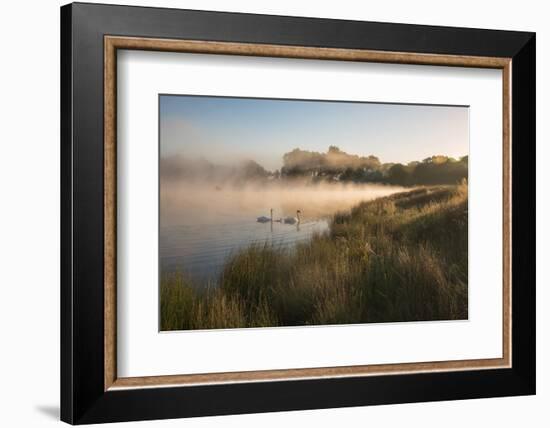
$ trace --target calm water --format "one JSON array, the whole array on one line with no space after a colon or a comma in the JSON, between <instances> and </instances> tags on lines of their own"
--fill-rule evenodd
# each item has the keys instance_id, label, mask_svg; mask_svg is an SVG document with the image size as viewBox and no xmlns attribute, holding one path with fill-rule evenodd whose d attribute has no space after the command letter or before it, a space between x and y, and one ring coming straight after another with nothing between
<instances>
[{"instance_id":1,"label":"calm water","mask_svg":"<svg viewBox=\"0 0 550 428\"><path fill-rule=\"evenodd\" d=\"M249 245L266 243L292 248L296 243L306 241L315 233L322 233L328 230L330 217L336 212L347 211L359 203L403 190L399 187L383 186L339 186L317 187L222 189L218 187L190 185L186 186L161 187L160 262L162 273L178 271L186 272L198 285L216 281L229 257ZM300 225L283 224L278 222L258 223L256 217L269 216L270 208L274 209L274 219L289 216L296 216L296 210L302 210L302 220Z\"/></svg>"},{"instance_id":2,"label":"calm water","mask_svg":"<svg viewBox=\"0 0 550 428\"><path fill-rule=\"evenodd\" d=\"M277 246L292 247L295 243L306 241L315 233L321 233L328 230L328 220L311 221L302 223L298 226L278 223L257 223L253 217L235 223L172 226L161 229L160 236L162 245L160 250L161 264L163 272L172 272L178 269L184 271L197 281L204 282L217 278L229 256L239 250L253 244L272 243Z\"/></svg>"}]
</instances>

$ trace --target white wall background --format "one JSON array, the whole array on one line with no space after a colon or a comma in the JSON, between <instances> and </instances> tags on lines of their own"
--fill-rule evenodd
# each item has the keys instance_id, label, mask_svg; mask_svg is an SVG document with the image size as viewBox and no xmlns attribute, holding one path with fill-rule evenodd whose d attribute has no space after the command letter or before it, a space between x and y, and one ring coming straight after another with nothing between
<instances>
[{"instance_id":1,"label":"white wall background","mask_svg":"<svg viewBox=\"0 0 550 428\"><path fill-rule=\"evenodd\" d=\"M5 427L40 427L58 425L59 384L59 6L64 3L57 0L28 1L4 2L0 8L1 53L0 82L0 279L0 422ZM545 244L550 237L550 226L544 218L550 218L550 204L541 197L549 192L550 168L543 168L550 158L548 118L549 74L550 29L544 1L531 0L515 1L504 0L494 1L464 0L457 2L395 0L386 2L273 0L264 2L241 0L172 0L120 1L127 4L289 15L533 31L537 31L537 142L537 192L538 302L537 306L538 374L538 394L534 397L508 398L265 414L138 423L140 426L219 427L339 426L352 427L376 426L441 427L498 426L502 428L522 426L548 426L550 419L547 408L550 403L550 369L548 364L550 347L550 318L544 304L550 296L548 289L550 252ZM124 426L139 426L135 423Z\"/></svg>"}]
</instances>

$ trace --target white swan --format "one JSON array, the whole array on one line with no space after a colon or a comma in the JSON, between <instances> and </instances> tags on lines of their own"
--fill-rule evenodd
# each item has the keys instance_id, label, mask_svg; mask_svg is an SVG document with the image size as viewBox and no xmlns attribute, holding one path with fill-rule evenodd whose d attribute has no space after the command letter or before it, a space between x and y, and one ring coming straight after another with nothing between
<instances>
[{"instance_id":1,"label":"white swan","mask_svg":"<svg viewBox=\"0 0 550 428\"><path fill-rule=\"evenodd\" d=\"M298 223L298 225L301 221L301 217L300 216L301 212L302 211L298 210L296 212L296 217L287 217L283 220L285 224L294 224Z\"/></svg>"},{"instance_id":2,"label":"white swan","mask_svg":"<svg viewBox=\"0 0 550 428\"><path fill-rule=\"evenodd\" d=\"M263 223L272 222L273 222L273 209L270 209L270 217L262 216L261 216L257 218L257 222Z\"/></svg>"}]
</instances>

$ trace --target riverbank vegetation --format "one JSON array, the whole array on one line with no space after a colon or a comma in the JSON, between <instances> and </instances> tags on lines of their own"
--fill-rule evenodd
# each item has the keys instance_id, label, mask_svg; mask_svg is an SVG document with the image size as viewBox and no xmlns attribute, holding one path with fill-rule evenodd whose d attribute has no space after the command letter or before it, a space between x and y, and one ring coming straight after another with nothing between
<instances>
[{"instance_id":1,"label":"riverbank vegetation","mask_svg":"<svg viewBox=\"0 0 550 428\"><path fill-rule=\"evenodd\" d=\"M329 231L291 249L269 244L251 246L234 254L228 261L217 282L205 288L197 287L183 272L162 275L160 289L161 313L160 330L173 330L287 326L466 319L468 315L468 189L465 180L461 185L444 185L424 187L359 204L349 212L336 214L331 220Z\"/></svg>"}]
</instances>

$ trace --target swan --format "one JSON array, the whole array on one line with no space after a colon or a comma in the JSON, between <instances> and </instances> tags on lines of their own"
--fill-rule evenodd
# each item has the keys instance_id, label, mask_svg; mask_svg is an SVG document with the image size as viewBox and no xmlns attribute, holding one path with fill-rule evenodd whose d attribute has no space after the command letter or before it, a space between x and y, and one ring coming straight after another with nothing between
<instances>
[{"instance_id":1,"label":"swan","mask_svg":"<svg viewBox=\"0 0 550 428\"><path fill-rule=\"evenodd\" d=\"M300 218L301 210L297 210L296 213L296 217L288 217L284 218L284 223L287 224L294 224L298 223L298 225L301 221L301 216Z\"/></svg>"},{"instance_id":2,"label":"swan","mask_svg":"<svg viewBox=\"0 0 550 428\"><path fill-rule=\"evenodd\" d=\"M257 218L257 222L263 223L272 222L273 222L273 209L270 209L270 217L262 216L261 216Z\"/></svg>"}]
</instances>

